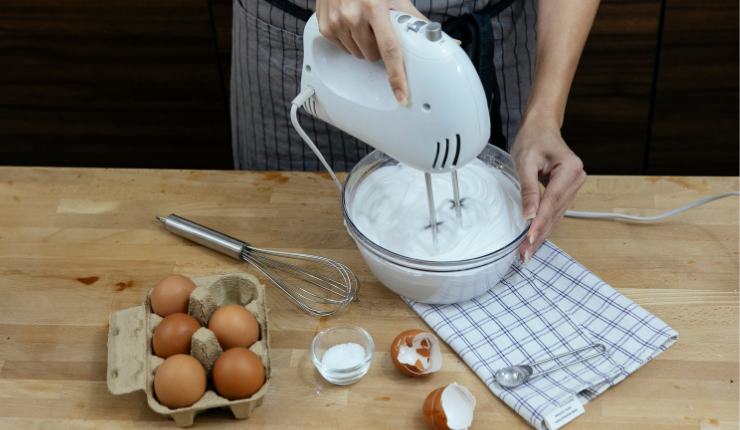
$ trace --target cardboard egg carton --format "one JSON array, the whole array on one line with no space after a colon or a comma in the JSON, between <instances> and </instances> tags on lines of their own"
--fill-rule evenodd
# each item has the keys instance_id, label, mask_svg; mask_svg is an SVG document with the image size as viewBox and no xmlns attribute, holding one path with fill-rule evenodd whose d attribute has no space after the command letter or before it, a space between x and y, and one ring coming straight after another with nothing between
<instances>
[{"instance_id":1,"label":"cardboard egg carton","mask_svg":"<svg viewBox=\"0 0 740 430\"><path fill-rule=\"evenodd\" d=\"M152 312L150 304L151 288L148 292L144 304L112 313L109 320L107 386L113 395L125 394L140 390L145 392L149 406L153 411L172 418L179 427L192 426L196 415L208 409L229 407L236 419L247 419L254 409L261 404L270 383L271 371L269 352L269 337L264 286L252 275L240 272L207 277L191 278L197 287L191 294L188 313L203 325L192 337L190 354L203 364L208 376L208 387L202 398L189 407L171 409L159 403L154 395L153 382L156 369L165 360L154 355L151 347L153 331L163 318ZM214 333L207 328L208 321L215 310L224 305L234 303L241 304L254 315L260 326L260 339L248 349L260 357L265 368L266 381L259 391L247 399L229 400L218 395L214 389L210 378L213 365L222 352Z\"/></svg>"}]
</instances>

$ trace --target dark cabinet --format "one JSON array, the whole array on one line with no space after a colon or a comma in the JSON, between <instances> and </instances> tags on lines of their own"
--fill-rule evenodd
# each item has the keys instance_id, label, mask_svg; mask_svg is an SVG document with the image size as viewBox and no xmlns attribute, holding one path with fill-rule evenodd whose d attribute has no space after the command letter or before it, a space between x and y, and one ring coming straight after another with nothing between
<instances>
[{"instance_id":1,"label":"dark cabinet","mask_svg":"<svg viewBox=\"0 0 740 430\"><path fill-rule=\"evenodd\" d=\"M563 131L566 140L583 159L588 172L612 174L738 175L738 2L733 0L653 0L615 1L603 0L574 82Z\"/></svg>"},{"instance_id":2,"label":"dark cabinet","mask_svg":"<svg viewBox=\"0 0 740 430\"><path fill-rule=\"evenodd\" d=\"M646 172L651 174L738 175L738 0L716 0L706 1L684 0L668 0L666 4L664 26L662 33L657 71L654 114L651 123L651 137L648 143Z\"/></svg>"},{"instance_id":3,"label":"dark cabinet","mask_svg":"<svg viewBox=\"0 0 740 430\"><path fill-rule=\"evenodd\" d=\"M571 147L583 160L587 172L603 174L642 174L648 136L648 119L650 115L656 51L656 40L659 28L660 0L639 0L630 2L603 1L598 12L575 77L568 103L562 132L565 139Z\"/></svg>"},{"instance_id":4,"label":"dark cabinet","mask_svg":"<svg viewBox=\"0 0 740 430\"><path fill-rule=\"evenodd\" d=\"M231 168L226 104L217 62L216 45L205 0L1 0L0 5L0 164L92 166Z\"/></svg>"}]
</instances>

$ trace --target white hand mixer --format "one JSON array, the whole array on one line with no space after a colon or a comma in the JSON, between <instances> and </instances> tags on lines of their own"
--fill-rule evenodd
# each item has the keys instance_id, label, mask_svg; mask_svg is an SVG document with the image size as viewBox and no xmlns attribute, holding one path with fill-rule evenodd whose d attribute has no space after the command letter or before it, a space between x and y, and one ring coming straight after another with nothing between
<instances>
[{"instance_id":1,"label":"white hand mixer","mask_svg":"<svg viewBox=\"0 0 740 430\"><path fill-rule=\"evenodd\" d=\"M342 185L318 149L299 125L296 109L301 106L310 114L340 129L405 164L425 172L431 229L436 241L437 227L431 173L451 172L452 178L454 207L459 218L461 207L457 170L478 155L489 141L490 123L485 93L477 73L467 55L454 40L443 32L439 23L428 22L398 11L390 11L390 18L401 45L409 91L409 102L404 107L394 98L383 63L358 59L338 48L320 34L315 13L307 22L304 31L304 55L300 94L292 101L291 116L293 125L330 174L341 192Z\"/></svg>"}]
</instances>

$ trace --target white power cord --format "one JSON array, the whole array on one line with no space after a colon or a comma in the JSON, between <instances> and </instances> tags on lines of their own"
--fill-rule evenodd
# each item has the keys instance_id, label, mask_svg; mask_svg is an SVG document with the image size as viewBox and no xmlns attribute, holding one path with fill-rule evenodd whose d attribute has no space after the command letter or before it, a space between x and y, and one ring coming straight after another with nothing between
<instances>
[{"instance_id":1,"label":"white power cord","mask_svg":"<svg viewBox=\"0 0 740 430\"><path fill-rule=\"evenodd\" d=\"M639 223L650 223L657 222L669 217L679 214L695 207L700 206L713 201L732 196L739 196L740 192L727 192L701 198L690 202L682 206L658 215L648 216L639 216L620 213L579 211L566 211L565 216L567 217L583 219L603 219ZM342 192L343 188L342 184L320 151L311 139L305 132L299 123L297 114L298 108L302 107L307 100L316 93L311 87L307 87L292 100L290 112L291 121L294 127L300 136L316 156L330 175L339 191Z\"/></svg>"},{"instance_id":2,"label":"white power cord","mask_svg":"<svg viewBox=\"0 0 740 430\"><path fill-rule=\"evenodd\" d=\"M695 207L697 207L713 201L728 197L736 196L740 196L740 192L727 192L701 198L690 202L684 205L669 211L657 215L649 216L639 216L620 213L602 212L574 211L566 211L565 216L567 217L585 219L603 219L639 223L650 223L657 222L669 217L679 214Z\"/></svg>"},{"instance_id":3,"label":"white power cord","mask_svg":"<svg viewBox=\"0 0 740 430\"><path fill-rule=\"evenodd\" d=\"M290 112L291 120L294 127L306 144L314 153L330 175L341 194L343 189L344 188L332 169L327 162L320 151L301 126L298 120L297 111L308 99L314 95L314 90L310 87L306 87L292 100Z\"/></svg>"}]
</instances>

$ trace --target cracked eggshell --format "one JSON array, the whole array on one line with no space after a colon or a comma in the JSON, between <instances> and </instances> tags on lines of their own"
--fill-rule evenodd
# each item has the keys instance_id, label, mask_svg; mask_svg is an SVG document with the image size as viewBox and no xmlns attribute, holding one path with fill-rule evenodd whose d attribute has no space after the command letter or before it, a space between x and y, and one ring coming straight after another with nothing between
<instances>
[{"instance_id":1,"label":"cracked eggshell","mask_svg":"<svg viewBox=\"0 0 740 430\"><path fill-rule=\"evenodd\" d=\"M461 430L468 429L472 424L476 402L475 398L469 390L463 386L453 382L453 383L435 390L428 395L423 406L423 414L431 429L436 430Z\"/></svg>"},{"instance_id":2,"label":"cracked eggshell","mask_svg":"<svg viewBox=\"0 0 740 430\"><path fill-rule=\"evenodd\" d=\"M401 333L392 341L390 357L395 367L405 375L415 377L429 374L439 371L442 365L442 359L439 342L436 336L429 332L418 329L411 329Z\"/></svg>"}]
</instances>

